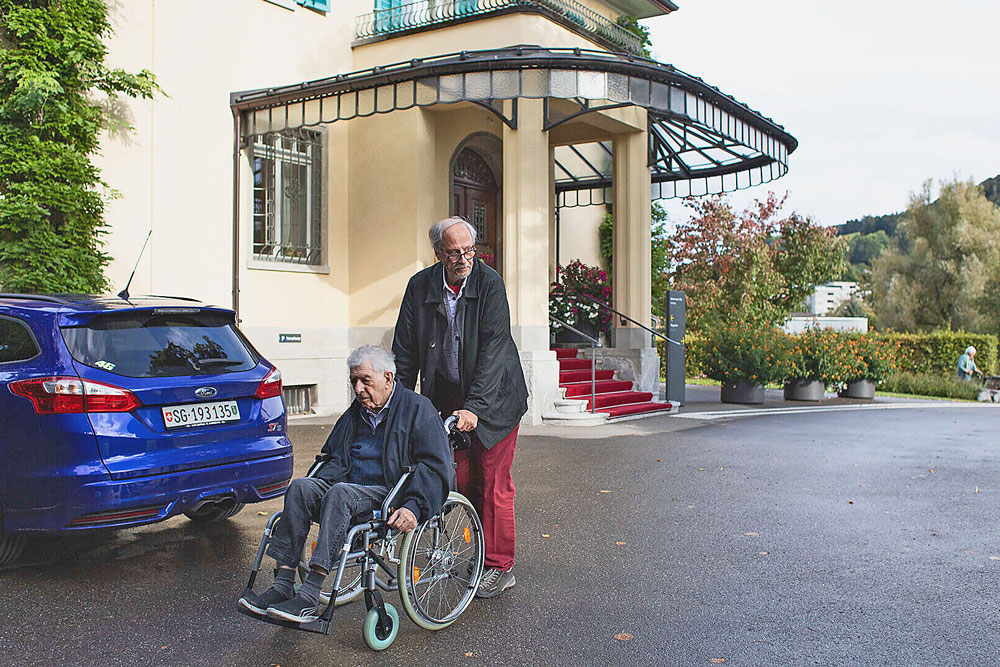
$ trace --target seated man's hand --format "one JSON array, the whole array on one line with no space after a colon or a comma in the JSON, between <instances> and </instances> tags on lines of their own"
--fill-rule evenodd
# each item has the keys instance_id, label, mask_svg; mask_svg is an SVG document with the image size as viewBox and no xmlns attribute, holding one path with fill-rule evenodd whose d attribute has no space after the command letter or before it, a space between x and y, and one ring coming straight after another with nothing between
<instances>
[{"instance_id":1,"label":"seated man's hand","mask_svg":"<svg viewBox=\"0 0 1000 667\"><path fill-rule=\"evenodd\" d=\"M455 427L460 431L472 431L478 426L478 416L468 410L460 409L453 412L453 415L459 417Z\"/></svg>"},{"instance_id":2,"label":"seated man's hand","mask_svg":"<svg viewBox=\"0 0 1000 667\"><path fill-rule=\"evenodd\" d=\"M415 529L417 522L415 515L408 509L404 507L392 512L387 522L390 527L408 533Z\"/></svg>"}]
</instances>

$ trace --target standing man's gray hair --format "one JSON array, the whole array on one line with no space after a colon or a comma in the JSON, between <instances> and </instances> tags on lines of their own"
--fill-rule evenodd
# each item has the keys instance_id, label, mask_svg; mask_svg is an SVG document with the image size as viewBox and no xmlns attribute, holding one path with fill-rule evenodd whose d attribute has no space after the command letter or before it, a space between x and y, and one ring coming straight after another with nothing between
<instances>
[{"instance_id":1,"label":"standing man's gray hair","mask_svg":"<svg viewBox=\"0 0 1000 667\"><path fill-rule=\"evenodd\" d=\"M429 238L435 252L440 252L442 248L442 238L445 231L452 226L460 223L464 224L471 234L473 244L475 244L477 239L477 233L475 227L462 217L458 216L453 216L440 221L431 226L429 230Z\"/></svg>"},{"instance_id":2,"label":"standing man's gray hair","mask_svg":"<svg viewBox=\"0 0 1000 667\"><path fill-rule=\"evenodd\" d=\"M352 351L347 359L347 364L350 370L356 368L367 362L371 364L373 369L377 372L391 372L395 377L396 371L396 366L393 354L381 347L372 345L364 345Z\"/></svg>"}]
</instances>

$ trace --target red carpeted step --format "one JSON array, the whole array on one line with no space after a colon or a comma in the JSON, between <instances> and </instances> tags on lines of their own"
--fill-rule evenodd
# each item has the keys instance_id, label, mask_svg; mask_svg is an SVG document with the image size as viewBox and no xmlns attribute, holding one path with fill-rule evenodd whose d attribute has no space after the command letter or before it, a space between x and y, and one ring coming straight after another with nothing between
<instances>
[{"instance_id":1,"label":"red carpeted step","mask_svg":"<svg viewBox=\"0 0 1000 667\"><path fill-rule=\"evenodd\" d=\"M651 412L668 411L673 408L671 403L649 402L624 405L618 405L597 410L600 412L609 414L610 418L621 417L629 415Z\"/></svg>"},{"instance_id":2,"label":"red carpeted step","mask_svg":"<svg viewBox=\"0 0 1000 667\"><path fill-rule=\"evenodd\" d=\"M647 392L625 391L606 393L599 394L595 396L596 408L600 410L607 407L648 402L652 400L652 393ZM588 410L590 402L589 396L584 396L587 400Z\"/></svg>"},{"instance_id":3,"label":"red carpeted step","mask_svg":"<svg viewBox=\"0 0 1000 667\"><path fill-rule=\"evenodd\" d=\"M633 382L622 380L601 380L594 383L595 387L596 393L603 393L625 391L632 390ZM589 381L581 382L567 383L560 386L566 387L566 397L589 397L591 390L591 382Z\"/></svg>"},{"instance_id":4,"label":"red carpeted step","mask_svg":"<svg viewBox=\"0 0 1000 667\"><path fill-rule=\"evenodd\" d=\"M560 371L559 376L559 383L562 384L586 381L590 381L591 377L591 373L589 369L585 370L576 370ZM597 369L595 375L596 380L609 380L613 378L614 370L603 370Z\"/></svg>"},{"instance_id":5,"label":"red carpeted step","mask_svg":"<svg viewBox=\"0 0 1000 667\"><path fill-rule=\"evenodd\" d=\"M578 348L551 348L556 354L557 359L565 359L576 358L578 355Z\"/></svg>"},{"instance_id":6,"label":"red carpeted step","mask_svg":"<svg viewBox=\"0 0 1000 667\"><path fill-rule=\"evenodd\" d=\"M566 359L558 359L560 371L575 370L590 370L592 361L590 359L568 358Z\"/></svg>"}]
</instances>

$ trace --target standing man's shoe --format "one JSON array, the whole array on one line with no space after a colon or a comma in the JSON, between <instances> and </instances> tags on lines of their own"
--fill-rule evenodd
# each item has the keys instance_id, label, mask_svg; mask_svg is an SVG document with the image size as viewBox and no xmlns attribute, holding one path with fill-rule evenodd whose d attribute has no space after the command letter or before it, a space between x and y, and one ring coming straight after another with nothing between
<instances>
[{"instance_id":1,"label":"standing man's shoe","mask_svg":"<svg viewBox=\"0 0 1000 667\"><path fill-rule=\"evenodd\" d=\"M490 598L498 595L507 589L514 586L516 582L512 571L505 571L492 568L485 571L480 581L476 594L476 598Z\"/></svg>"}]
</instances>

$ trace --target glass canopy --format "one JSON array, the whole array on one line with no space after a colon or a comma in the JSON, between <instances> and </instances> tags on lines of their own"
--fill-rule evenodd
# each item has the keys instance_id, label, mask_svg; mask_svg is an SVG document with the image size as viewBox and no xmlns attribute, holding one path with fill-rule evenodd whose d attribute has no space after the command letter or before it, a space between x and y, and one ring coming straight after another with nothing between
<instances>
[{"instance_id":1,"label":"glass canopy","mask_svg":"<svg viewBox=\"0 0 1000 667\"><path fill-rule=\"evenodd\" d=\"M237 114L242 137L347 120L411 108L470 101L487 108L513 129L517 127L517 98L571 100L575 105L575 113L546 113L545 130L549 130L580 115L604 109L635 105L647 109L652 195L654 199L727 192L774 180L787 172L789 155L798 143L783 127L698 78L667 65L635 56L597 51L519 46L496 50L470 51L408 61L294 85L233 93L230 103ZM582 146L558 146L555 150L556 192L563 207L610 201L610 142L595 142Z\"/></svg>"}]
</instances>

